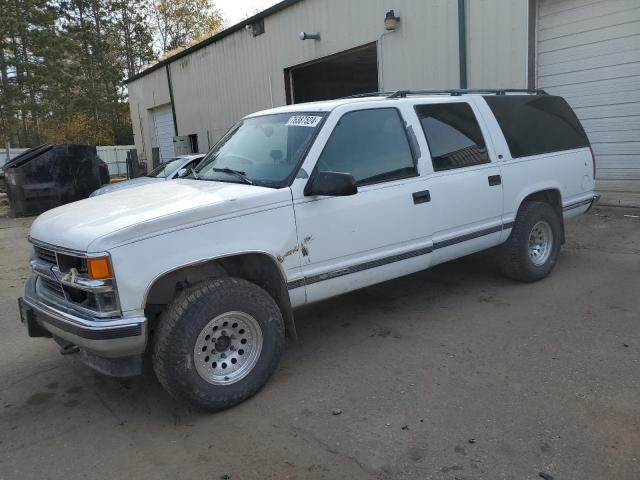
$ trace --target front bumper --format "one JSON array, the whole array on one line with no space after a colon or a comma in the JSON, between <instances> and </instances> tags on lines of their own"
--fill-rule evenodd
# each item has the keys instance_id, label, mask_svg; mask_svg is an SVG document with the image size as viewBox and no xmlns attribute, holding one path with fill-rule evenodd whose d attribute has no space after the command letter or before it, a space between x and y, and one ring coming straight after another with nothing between
<instances>
[{"instance_id":1,"label":"front bumper","mask_svg":"<svg viewBox=\"0 0 640 480\"><path fill-rule=\"evenodd\" d=\"M37 287L37 275L31 274L26 283L24 296L20 302L20 314L21 320L28 328L30 336L44 336L42 329L58 339L76 346L89 355L107 358L117 358L138 355L145 351L147 336L147 319L143 316L127 317L108 319L92 318L73 310L67 305L39 295Z\"/></svg>"}]
</instances>

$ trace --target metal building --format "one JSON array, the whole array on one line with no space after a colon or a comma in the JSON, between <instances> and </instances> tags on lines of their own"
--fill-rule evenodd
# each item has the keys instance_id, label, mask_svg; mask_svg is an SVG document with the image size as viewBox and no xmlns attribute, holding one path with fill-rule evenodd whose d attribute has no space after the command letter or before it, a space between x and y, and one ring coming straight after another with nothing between
<instances>
[{"instance_id":1,"label":"metal building","mask_svg":"<svg viewBox=\"0 0 640 480\"><path fill-rule=\"evenodd\" d=\"M146 69L127 81L136 148L140 157L150 165L182 152L205 152L243 115L272 106L331 98L370 91L415 88L537 88L565 96L582 121L596 152L598 187L607 203L640 205L640 0L285 0L249 19Z\"/></svg>"}]
</instances>

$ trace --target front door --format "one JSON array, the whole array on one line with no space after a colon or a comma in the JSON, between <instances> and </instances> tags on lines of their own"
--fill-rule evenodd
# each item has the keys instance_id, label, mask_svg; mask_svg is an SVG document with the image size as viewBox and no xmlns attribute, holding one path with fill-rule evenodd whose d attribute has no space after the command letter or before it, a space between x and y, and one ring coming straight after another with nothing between
<instances>
[{"instance_id":1,"label":"front door","mask_svg":"<svg viewBox=\"0 0 640 480\"><path fill-rule=\"evenodd\" d=\"M329 118L323 132L331 132L327 139L319 138L304 165L311 171L350 172L358 183L358 193L350 197L304 196L304 186L308 180L297 179L292 188L298 235L302 253L302 269L308 303L426 268L430 265L431 241L431 210L427 181L419 173L417 148L411 142L400 108L374 108L363 110L348 111L347 107L339 107Z\"/></svg>"}]
</instances>

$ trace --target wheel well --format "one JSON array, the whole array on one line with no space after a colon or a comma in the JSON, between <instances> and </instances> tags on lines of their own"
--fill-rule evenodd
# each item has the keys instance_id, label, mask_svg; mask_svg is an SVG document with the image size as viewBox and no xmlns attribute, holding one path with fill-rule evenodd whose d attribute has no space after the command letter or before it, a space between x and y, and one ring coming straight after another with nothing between
<instances>
[{"instance_id":1,"label":"wheel well","mask_svg":"<svg viewBox=\"0 0 640 480\"><path fill-rule=\"evenodd\" d=\"M561 221L562 228L561 233L561 243L565 244L565 236L564 223L561 194L559 190L555 189L547 189L532 193L523 199L518 210L518 214L522 205L528 202L542 202L547 203L555 209Z\"/></svg>"},{"instance_id":2,"label":"wheel well","mask_svg":"<svg viewBox=\"0 0 640 480\"><path fill-rule=\"evenodd\" d=\"M148 291L146 299L145 310L147 317L152 319L158 316L162 311L172 300L178 292L191 285L208 278L227 276L242 278L258 285L268 292L276 302L282 314L287 335L295 340L297 338L294 320L286 281L275 261L269 255L260 253L250 253L215 259L188 266L169 272L156 280Z\"/></svg>"}]
</instances>

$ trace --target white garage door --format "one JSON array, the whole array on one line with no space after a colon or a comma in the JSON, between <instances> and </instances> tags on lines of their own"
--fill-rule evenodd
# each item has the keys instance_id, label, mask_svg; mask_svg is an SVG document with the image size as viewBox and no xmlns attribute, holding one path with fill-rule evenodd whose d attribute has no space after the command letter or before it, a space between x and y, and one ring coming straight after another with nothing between
<instances>
[{"instance_id":1,"label":"white garage door","mask_svg":"<svg viewBox=\"0 0 640 480\"><path fill-rule=\"evenodd\" d=\"M152 110L153 127L152 138L152 146L159 148L160 162L164 162L175 156L174 155L173 137L175 133L171 105L166 105L168 106L159 107Z\"/></svg>"},{"instance_id":2,"label":"white garage door","mask_svg":"<svg viewBox=\"0 0 640 480\"><path fill-rule=\"evenodd\" d=\"M603 201L615 204L640 206L640 0L540 0L538 14L538 86L552 93L564 96L576 111L592 143L597 159L597 187L603 194Z\"/></svg>"}]
</instances>

